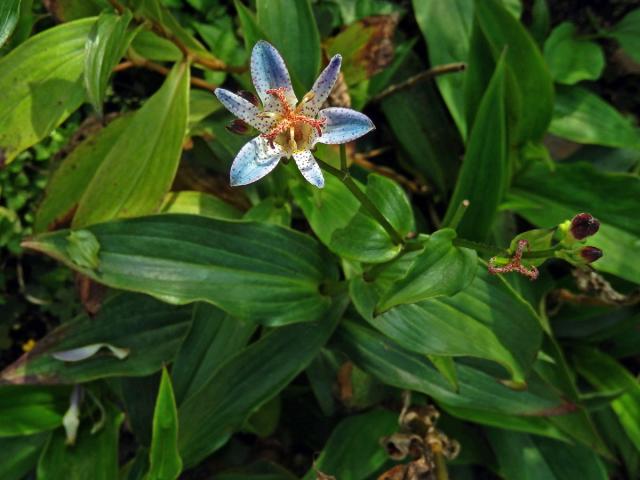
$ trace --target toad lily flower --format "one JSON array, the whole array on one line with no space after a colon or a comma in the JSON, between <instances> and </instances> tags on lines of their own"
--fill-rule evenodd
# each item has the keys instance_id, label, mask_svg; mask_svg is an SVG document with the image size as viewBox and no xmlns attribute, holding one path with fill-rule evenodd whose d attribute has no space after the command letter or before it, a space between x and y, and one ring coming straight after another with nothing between
<instances>
[{"instance_id":1,"label":"toad lily flower","mask_svg":"<svg viewBox=\"0 0 640 480\"><path fill-rule=\"evenodd\" d=\"M242 147L232 164L230 178L232 186L246 185L259 180L275 168L282 157L293 157L300 172L308 182L319 188L324 186L323 173L310 151L317 143L340 144L355 140L375 128L372 122L366 115L347 108L321 108L332 90L340 70L341 56L335 55L313 85L312 90L305 95L299 103L292 87L291 80L283 59L275 48L265 41L260 41L254 46L251 57L251 72L252 80L263 106L262 111L248 100L225 89L217 88L214 93L224 106L237 117L262 133Z\"/></svg>"}]
</instances>

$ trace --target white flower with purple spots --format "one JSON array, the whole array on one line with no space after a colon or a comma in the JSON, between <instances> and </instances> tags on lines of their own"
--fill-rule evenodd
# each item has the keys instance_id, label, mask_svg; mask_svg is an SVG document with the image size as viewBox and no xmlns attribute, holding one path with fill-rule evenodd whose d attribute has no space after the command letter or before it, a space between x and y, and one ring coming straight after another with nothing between
<instances>
[{"instance_id":1,"label":"white flower with purple spots","mask_svg":"<svg viewBox=\"0 0 640 480\"><path fill-rule=\"evenodd\" d=\"M254 46L251 57L251 70L252 80L263 106L263 111L247 100L225 89L217 88L214 93L224 106L237 117L262 133L242 147L231 166L230 181L232 186L246 185L259 180L275 168L282 157L293 158L301 173L308 182L321 189L324 185L323 173L310 151L317 143L332 144L342 144L357 139L375 128L371 120L365 114L346 108L321 108L333 88L340 70L341 56L335 55L317 79L312 88L299 103L292 87L291 80L283 59L275 48L265 41L260 41Z\"/></svg>"}]
</instances>

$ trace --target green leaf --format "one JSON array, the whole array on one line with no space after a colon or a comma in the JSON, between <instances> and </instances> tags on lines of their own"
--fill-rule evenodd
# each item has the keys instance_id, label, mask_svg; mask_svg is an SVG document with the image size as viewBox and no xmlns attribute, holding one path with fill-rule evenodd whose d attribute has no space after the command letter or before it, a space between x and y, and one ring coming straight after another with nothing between
<instances>
[{"instance_id":1,"label":"green leaf","mask_svg":"<svg viewBox=\"0 0 640 480\"><path fill-rule=\"evenodd\" d=\"M170 187L176 172L186 131L188 114L189 69L186 63L176 65L159 91L155 93L133 117L126 131L118 139L101 163L81 199L72 225L76 228L118 217L129 217L152 212L157 210ZM129 160L123 162L123 157Z\"/></svg>"},{"instance_id":2,"label":"green leaf","mask_svg":"<svg viewBox=\"0 0 640 480\"><path fill-rule=\"evenodd\" d=\"M194 306L192 323L191 328L177 355L172 368L172 382L178 404L193 394L206 383L209 377L213 375L221 365L245 346L256 329L255 324L241 321L231 317L212 305L204 303L199 303Z\"/></svg>"},{"instance_id":3,"label":"green leaf","mask_svg":"<svg viewBox=\"0 0 640 480\"><path fill-rule=\"evenodd\" d=\"M524 480L573 480L577 478L588 480L605 480L609 478L605 467L601 460L584 446L571 445L543 438L488 428L487 432L491 445L495 451L499 466L499 472L502 478Z\"/></svg>"},{"instance_id":4,"label":"green leaf","mask_svg":"<svg viewBox=\"0 0 640 480\"><path fill-rule=\"evenodd\" d=\"M44 198L37 209L34 228L37 233L50 229L55 229L56 225L68 223L71 219L80 200L99 167L119 137L127 130L131 120L132 116L121 116L110 123L107 127L103 128L92 134L88 134L86 139L77 146L62 162L53 173L48 180Z\"/></svg>"},{"instance_id":5,"label":"green leaf","mask_svg":"<svg viewBox=\"0 0 640 480\"><path fill-rule=\"evenodd\" d=\"M173 359L190 326L191 308L170 306L146 296L134 294L120 294L105 301L95 318L83 314L55 329L39 342L33 350L5 369L0 376L0 382L17 383L78 383L111 376L144 376L159 370L163 364ZM131 351L125 359L119 359L112 355L95 355L80 362L66 363L54 358L52 354L90 345L96 343L108 343Z\"/></svg>"},{"instance_id":6,"label":"green leaf","mask_svg":"<svg viewBox=\"0 0 640 480\"><path fill-rule=\"evenodd\" d=\"M420 82L410 88L402 89L383 98L380 105L388 124L398 143L398 154L402 154L400 158L401 163L408 161L418 176L422 176L440 192L448 191L454 182L456 173L459 166L462 147L459 136L435 85L431 82ZM389 81L393 83L400 83L412 75L424 71L425 67L412 52L408 56L407 64L401 66Z\"/></svg>"},{"instance_id":7,"label":"green leaf","mask_svg":"<svg viewBox=\"0 0 640 480\"><path fill-rule=\"evenodd\" d=\"M576 28L571 22L563 22L554 29L544 44L544 56L552 76L555 81L559 83L572 85L583 80L595 80L599 78L605 66L604 54L600 45L591 41L577 38Z\"/></svg>"},{"instance_id":8,"label":"green leaf","mask_svg":"<svg viewBox=\"0 0 640 480\"><path fill-rule=\"evenodd\" d=\"M611 405L626 433L637 449L640 450L640 383L629 371L612 358L593 348L581 347L575 350L574 360L577 372L600 391L616 390L620 389L625 392L615 399L611 401Z\"/></svg>"},{"instance_id":9,"label":"green leaf","mask_svg":"<svg viewBox=\"0 0 640 480\"><path fill-rule=\"evenodd\" d=\"M109 7L108 0L84 0L80 1L76 0L55 0L54 2L50 2L47 4L47 8L60 22L67 22L86 17L96 16L104 9Z\"/></svg>"},{"instance_id":10,"label":"green leaf","mask_svg":"<svg viewBox=\"0 0 640 480\"><path fill-rule=\"evenodd\" d=\"M257 0L256 5L258 23L286 61L295 86L297 82L304 89L309 90L313 84L320 67L321 56L320 37L316 23L309 0L297 0L293 2L286 0Z\"/></svg>"},{"instance_id":11,"label":"green leaf","mask_svg":"<svg viewBox=\"0 0 640 480\"><path fill-rule=\"evenodd\" d=\"M167 61L178 62L184 57L179 48L171 41L151 31L143 29L139 31L132 40L130 45L131 49L136 54L152 61Z\"/></svg>"},{"instance_id":12,"label":"green leaf","mask_svg":"<svg viewBox=\"0 0 640 480\"><path fill-rule=\"evenodd\" d=\"M378 304L377 310L383 312L397 305L414 303L430 298L443 295L448 296L455 294L469 285L473 279L477 266L477 254L472 250L456 247L451 243L456 236L455 230L444 229L436 232L429 237L424 244L424 248L416 257L405 276L393 283L390 289L383 295Z\"/></svg>"},{"instance_id":13,"label":"green leaf","mask_svg":"<svg viewBox=\"0 0 640 480\"><path fill-rule=\"evenodd\" d=\"M21 152L44 138L83 103L85 94L82 85L82 73L84 66L84 45L95 19L91 18L67 23L44 31L32 37L0 59L0 91L4 92L0 105L0 157L5 163L9 163Z\"/></svg>"},{"instance_id":14,"label":"green leaf","mask_svg":"<svg viewBox=\"0 0 640 480\"><path fill-rule=\"evenodd\" d=\"M23 245L47 254L101 283L116 288L147 293L170 303L181 304L202 300L213 303L234 316L254 322L275 325L316 320L321 317L330 304L330 299L319 291L324 282L335 280L337 275L335 264L327 259L326 254L312 238L286 228L265 224L226 221L191 215L170 214L115 221L87 227L97 238L101 246L99 271L83 269L72 263L66 253L66 231L44 234Z\"/></svg>"},{"instance_id":15,"label":"green leaf","mask_svg":"<svg viewBox=\"0 0 640 480\"><path fill-rule=\"evenodd\" d=\"M291 218L292 214L291 210L291 206L288 202L272 197L264 199L255 205L245 213L242 220L259 222L270 223L287 227L291 226Z\"/></svg>"},{"instance_id":16,"label":"green leaf","mask_svg":"<svg viewBox=\"0 0 640 480\"><path fill-rule=\"evenodd\" d=\"M396 343L379 333L351 322L342 322L336 336L338 345L354 363L386 384L399 388L420 392L432 397L443 406L452 407L465 415L474 416L474 421L490 425L494 424L495 418L502 419L499 415L522 416L542 416L563 406L562 400L540 383L531 379L527 390L517 391L496 382L495 377L480 370L461 363L457 364L459 391L455 392L450 385L423 355L413 354L402 348Z\"/></svg>"},{"instance_id":17,"label":"green leaf","mask_svg":"<svg viewBox=\"0 0 640 480\"><path fill-rule=\"evenodd\" d=\"M418 24L427 44L431 64L435 66L455 62L466 62L468 54L474 7L474 0L451 0L444 2L437 0L412 0L413 10ZM464 109L464 74L438 75L436 82L443 98L463 138L467 137L467 127Z\"/></svg>"},{"instance_id":18,"label":"green leaf","mask_svg":"<svg viewBox=\"0 0 640 480\"><path fill-rule=\"evenodd\" d=\"M546 228L553 227L581 212L589 212L601 221L601 225L598 233L588 239L588 244L601 248L605 255L591 265L596 269L617 275L640 284L640 252L637 247L640 240L640 224L632 220L636 218L638 209L636 199L640 197L640 180L636 175L604 173L594 169L591 165L580 163L566 165L560 164L551 172L543 165L538 163L533 165L518 177L508 196L508 206L535 225Z\"/></svg>"},{"instance_id":19,"label":"green leaf","mask_svg":"<svg viewBox=\"0 0 640 480\"><path fill-rule=\"evenodd\" d=\"M330 249L343 257L352 260L368 263L379 263L391 260L401 251L402 247L394 242L386 231L377 220L370 216L363 206L358 211L345 226L334 231L331 237L330 244ZM401 187L391 179L377 174L369 174L365 194L400 235L404 237L415 228L412 209L407 197Z\"/></svg>"},{"instance_id":20,"label":"green leaf","mask_svg":"<svg viewBox=\"0 0 640 480\"><path fill-rule=\"evenodd\" d=\"M197 191L180 191L178 192L171 192L166 195L160 208L160 212L165 213L173 213L198 215L213 218L233 220L242 218L242 212L232 205L217 197L209 194Z\"/></svg>"},{"instance_id":21,"label":"green leaf","mask_svg":"<svg viewBox=\"0 0 640 480\"><path fill-rule=\"evenodd\" d=\"M9 437L19 435L29 435L53 429L62 425L62 418L69 404L69 389L65 387L53 387L22 385L0 385L0 437Z\"/></svg>"},{"instance_id":22,"label":"green leaf","mask_svg":"<svg viewBox=\"0 0 640 480\"><path fill-rule=\"evenodd\" d=\"M167 370L163 367L161 380L154 412L152 437L149 458L150 465L146 480L176 480L182 471L182 462L178 450L178 415L170 377Z\"/></svg>"},{"instance_id":23,"label":"green leaf","mask_svg":"<svg viewBox=\"0 0 640 480\"><path fill-rule=\"evenodd\" d=\"M21 0L5 0L0 7L0 48L9 39L17 25L20 13L20 8Z\"/></svg>"},{"instance_id":24,"label":"green leaf","mask_svg":"<svg viewBox=\"0 0 640 480\"><path fill-rule=\"evenodd\" d=\"M477 21L485 36L496 63L506 46L507 48L505 61L508 68L509 76L513 76L513 82L508 82L508 104L519 103L521 106L513 132L513 143L519 144L531 140L540 140L546 131L552 115L553 105L553 82L540 51L534 41L521 23L505 8L500 0L476 0L475 4Z\"/></svg>"},{"instance_id":25,"label":"green leaf","mask_svg":"<svg viewBox=\"0 0 640 480\"><path fill-rule=\"evenodd\" d=\"M505 95L505 58L503 54L498 62L494 73L481 102L469 136L466 153L444 221L445 226L450 225L463 201L467 200L469 204L456 230L460 236L474 240L482 241L486 239L492 227L499 206L509 181L509 168L507 156L508 141L506 122Z\"/></svg>"},{"instance_id":26,"label":"green leaf","mask_svg":"<svg viewBox=\"0 0 640 480\"><path fill-rule=\"evenodd\" d=\"M617 24L615 26L610 33L620 44L626 53L632 57L636 62L640 62L640 9L635 9L630 12Z\"/></svg>"},{"instance_id":27,"label":"green leaf","mask_svg":"<svg viewBox=\"0 0 640 480\"><path fill-rule=\"evenodd\" d=\"M89 478L93 480L112 480L118 477L118 442L120 425L125 415L109 406L106 413L107 417L105 423L97 433L91 433L91 427L85 422L81 427L76 444L73 448L65 444L65 434L63 429L56 430L51 436L38 464L37 471L37 478L56 480L85 480Z\"/></svg>"},{"instance_id":28,"label":"green leaf","mask_svg":"<svg viewBox=\"0 0 640 480\"><path fill-rule=\"evenodd\" d=\"M603 145L609 147L632 148L636 149L640 148L640 131L631 119L625 117L617 110L598 96L588 90L576 86L570 87L558 88L554 109L553 119L548 130L554 135L574 141L578 143Z\"/></svg>"},{"instance_id":29,"label":"green leaf","mask_svg":"<svg viewBox=\"0 0 640 480\"><path fill-rule=\"evenodd\" d=\"M133 17L130 11L126 10L124 14L120 15L104 12L99 16L88 37L85 47L84 72L84 83L88 100L101 117L103 113L103 104L109 79L112 71L124 54L135 33L128 33L127 29Z\"/></svg>"},{"instance_id":30,"label":"green leaf","mask_svg":"<svg viewBox=\"0 0 640 480\"><path fill-rule=\"evenodd\" d=\"M261 39L268 40L268 38L261 27L258 23L256 17L253 12L246 7L240 0L234 0L234 6L235 6L241 28L241 31L244 38L245 48L248 54L250 53L254 45Z\"/></svg>"},{"instance_id":31,"label":"green leaf","mask_svg":"<svg viewBox=\"0 0 640 480\"><path fill-rule=\"evenodd\" d=\"M315 480L317 471L341 480L360 480L372 477L388 460L387 452L380 445L380 438L393 434L398 429L398 422L396 413L384 410L373 410L367 413L347 417L336 426L319 456L315 460L313 468L304 476L302 480Z\"/></svg>"},{"instance_id":32,"label":"green leaf","mask_svg":"<svg viewBox=\"0 0 640 480\"><path fill-rule=\"evenodd\" d=\"M539 321L530 306L515 293L502 278L490 275L482 266L475 278L467 288L451 297L440 297L393 308L369 320L371 324L405 349L426 355L471 356L492 360L502 365L509 373L511 386L522 388L526 386L526 378L542 341L542 332ZM417 278L414 283L421 283Z\"/></svg>"},{"instance_id":33,"label":"green leaf","mask_svg":"<svg viewBox=\"0 0 640 480\"><path fill-rule=\"evenodd\" d=\"M99 264L99 256L100 245L95 236L89 230L79 230L75 231L71 231L67 237L67 253L70 260L80 268L97 269Z\"/></svg>"},{"instance_id":34,"label":"green leaf","mask_svg":"<svg viewBox=\"0 0 640 480\"><path fill-rule=\"evenodd\" d=\"M323 318L314 323L300 323L274 329L223 364L194 395L188 398L179 408L180 428L180 451L186 466L195 465L205 457L222 446L252 412L275 396L301 372L305 369L329 338L341 317L347 303L345 296L336 299ZM211 408L201 408L208 404Z\"/></svg>"},{"instance_id":35,"label":"green leaf","mask_svg":"<svg viewBox=\"0 0 640 480\"><path fill-rule=\"evenodd\" d=\"M29 472L33 470L44 445L49 437L49 433L43 433L35 435L10 437L0 438L0 477L4 480L22 480Z\"/></svg>"}]
</instances>

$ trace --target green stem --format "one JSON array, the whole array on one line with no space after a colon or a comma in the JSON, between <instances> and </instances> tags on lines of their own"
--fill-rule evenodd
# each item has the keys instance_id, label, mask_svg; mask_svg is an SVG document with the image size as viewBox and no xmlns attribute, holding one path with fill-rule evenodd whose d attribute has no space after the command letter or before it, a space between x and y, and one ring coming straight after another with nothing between
<instances>
[{"instance_id":1,"label":"green stem","mask_svg":"<svg viewBox=\"0 0 640 480\"><path fill-rule=\"evenodd\" d=\"M541 258L554 257L556 252L562 248L561 245L555 245L557 246L547 249L528 252L523 253L523 258Z\"/></svg>"},{"instance_id":2,"label":"green stem","mask_svg":"<svg viewBox=\"0 0 640 480\"><path fill-rule=\"evenodd\" d=\"M435 464L436 476L437 480L448 480L449 478L447 469L444 457L442 453L437 452L434 454Z\"/></svg>"},{"instance_id":3,"label":"green stem","mask_svg":"<svg viewBox=\"0 0 640 480\"><path fill-rule=\"evenodd\" d=\"M348 170L346 152L346 148L345 144L340 144L339 150L340 152L340 170L344 172Z\"/></svg>"},{"instance_id":4,"label":"green stem","mask_svg":"<svg viewBox=\"0 0 640 480\"><path fill-rule=\"evenodd\" d=\"M358 200L361 204L370 214L387 232L395 244L401 245L405 242L402 237L387 220L380 211L358 186L350 175L349 170L340 170L317 158L316 159L319 165L327 172L339 179L351 192Z\"/></svg>"},{"instance_id":5,"label":"green stem","mask_svg":"<svg viewBox=\"0 0 640 480\"><path fill-rule=\"evenodd\" d=\"M460 204L456 210L451 221L449 223L448 227L455 230L458 226L464 215L470 203L469 200L464 199Z\"/></svg>"}]
</instances>

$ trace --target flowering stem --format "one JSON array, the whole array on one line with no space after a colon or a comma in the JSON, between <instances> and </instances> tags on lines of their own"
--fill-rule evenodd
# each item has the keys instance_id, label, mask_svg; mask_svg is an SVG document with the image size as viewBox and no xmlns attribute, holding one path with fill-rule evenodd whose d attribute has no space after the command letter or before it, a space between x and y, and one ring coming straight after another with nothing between
<instances>
[{"instance_id":1,"label":"flowering stem","mask_svg":"<svg viewBox=\"0 0 640 480\"><path fill-rule=\"evenodd\" d=\"M456 238L451 242L456 246L472 249L493 256L508 256L508 252L504 249L497 247L498 246L489 245L461 238Z\"/></svg>"},{"instance_id":2,"label":"flowering stem","mask_svg":"<svg viewBox=\"0 0 640 480\"><path fill-rule=\"evenodd\" d=\"M347 169L341 170L317 158L316 159L323 170L332 175L342 182L358 200L361 204L378 223L384 228L391 238L394 243L399 245L403 245L404 241L402 237L394 228L374 204L358 186L353 179ZM343 145L341 145L341 165L343 162L346 164L346 156ZM343 155L345 157L344 161L342 159Z\"/></svg>"}]
</instances>

